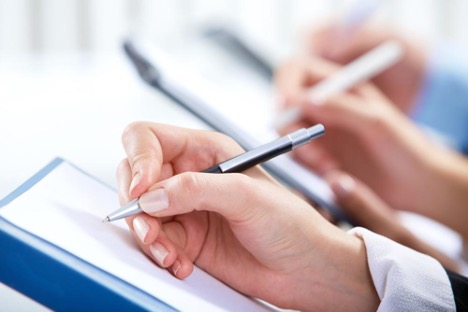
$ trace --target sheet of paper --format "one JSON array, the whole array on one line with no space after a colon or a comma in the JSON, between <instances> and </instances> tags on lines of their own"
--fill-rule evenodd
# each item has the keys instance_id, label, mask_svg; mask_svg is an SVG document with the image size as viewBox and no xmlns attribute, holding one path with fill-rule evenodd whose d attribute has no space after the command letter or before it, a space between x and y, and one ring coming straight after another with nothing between
<instances>
[{"instance_id":1,"label":"sheet of paper","mask_svg":"<svg viewBox=\"0 0 468 312\"><path fill-rule=\"evenodd\" d=\"M158 267L142 253L131 236L124 221L109 223L101 223L102 218L119 205L116 192L88 175L67 162L63 162L29 190L4 207L0 209L0 216L21 228L40 237L113 275L122 279L148 293L178 310L217 311L231 310L244 311L259 311L268 310L265 306L238 293L198 268L184 281L178 280L166 271Z\"/></svg>"}]
</instances>

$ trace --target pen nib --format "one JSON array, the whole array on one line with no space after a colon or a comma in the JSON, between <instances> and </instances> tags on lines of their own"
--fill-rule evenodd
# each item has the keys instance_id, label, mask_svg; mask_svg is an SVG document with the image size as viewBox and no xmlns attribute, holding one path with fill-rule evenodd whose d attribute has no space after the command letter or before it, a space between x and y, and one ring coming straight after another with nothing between
<instances>
[{"instance_id":1,"label":"pen nib","mask_svg":"<svg viewBox=\"0 0 468 312\"><path fill-rule=\"evenodd\" d=\"M102 222L105 223L110 222L110 221L109 217L104 217L106 218L102 219Z\"/></svg>"}]
</instances>

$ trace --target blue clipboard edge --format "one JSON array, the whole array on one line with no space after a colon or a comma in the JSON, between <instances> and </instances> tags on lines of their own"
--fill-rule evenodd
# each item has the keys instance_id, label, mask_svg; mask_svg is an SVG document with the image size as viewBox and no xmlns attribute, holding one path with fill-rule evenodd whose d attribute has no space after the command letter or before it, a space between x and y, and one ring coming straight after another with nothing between
<instances>
[{"instance_id":1,"label":"blue clipboard edge","mask_svg":"<svg viewBox=\"0 0 468 312\"><path fill-rule=\"evenodd\" d=\"M42 304L55 310L89 310L160 311L177 311L172 307L121 279L114 276L62 249L18 227L4 219L0 215L0 248L3 252L0 258L0 281ZM49 173L66 160L57 157L19 187L0 201L0 208L8 204L39 182Z\"/></svg>"},{"instance_id":2,"label":"blue clipboard edge","mask_svg":"<svg viewBox=\"0 0 468 312\"><path fill-rule=\"evenodd\" d=\"M8 204L23 193L27 191L37 183L41 180L53 170L64 161L64 159L57 157L44 167L35 174L21 185L5 197L0 200L0 208Z\"/></svg>"}]
</instances>

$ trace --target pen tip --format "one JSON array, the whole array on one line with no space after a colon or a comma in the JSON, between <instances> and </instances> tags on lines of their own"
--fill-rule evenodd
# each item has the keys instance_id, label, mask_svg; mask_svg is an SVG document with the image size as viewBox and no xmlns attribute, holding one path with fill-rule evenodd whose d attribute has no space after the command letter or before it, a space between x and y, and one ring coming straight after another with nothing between
<instances>
[{"instance_id":1,"label":"pen tip","mask_svg":"<svg viewBox=\"0 0 468 312\"><path fill-rule=\"evenodd\" d=\"M109 217L104 217L106 218L102 219L102 222L105 223L110 222L110 221Z\"/></svg>"}]
</instances>

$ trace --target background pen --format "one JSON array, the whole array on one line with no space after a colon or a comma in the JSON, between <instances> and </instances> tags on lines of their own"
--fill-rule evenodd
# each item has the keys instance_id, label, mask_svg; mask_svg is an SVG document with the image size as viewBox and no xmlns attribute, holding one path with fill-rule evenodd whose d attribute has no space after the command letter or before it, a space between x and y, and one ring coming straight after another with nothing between
<instances>
[{"instance_id":1,"label":"background pen","mask_svg":"<svg viewBox=\"0 0 468 312\"><path fill-rule=\"evenodd\" d=\"M325 130L323 124L318 124L309 128L303 128L270 142L220 163L201 172L207 173L227 173L240 172L280 155L290 151L303 145L324 134ZM113 221L137 214L142 212L138 199L135 199L124 206L111 213L102 220L104 222L109 222Z\"/></svg>"},{"instance_id":2,"label":"background pen","mask_svg":"<svg viewBox=\"0 0 468 312\"><path fill-rule=\"evenodd\" d=\"M399 42L393 40L389 40L379 45L356 59L321 81L316 84L307 91L307 96L312 100L319 103L325 101L330 97L345 91L362 82L372 78L390 67L400 60L403 54L403 48ZM294 107L286 110L281 113L274 122L273 125L277 130L300 119L302 114L300 107Z\"/></svg>"}]
</instances>

